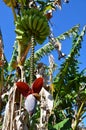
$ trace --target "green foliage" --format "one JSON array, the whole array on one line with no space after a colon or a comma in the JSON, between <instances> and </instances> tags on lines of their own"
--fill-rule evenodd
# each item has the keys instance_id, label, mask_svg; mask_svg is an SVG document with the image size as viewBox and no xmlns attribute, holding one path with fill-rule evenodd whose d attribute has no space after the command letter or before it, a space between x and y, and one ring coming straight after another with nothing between
<instances>
[{"instance_id":1,"label":"green foliage","mask_svg":"<svg viewBox=\"0 0 86 130\"><path fill-rule=\"evenodd\" d=\"M79 73L79 69L78 64L79 66L78 58L81 47L81 43L86 32L84 31L86 31L86 27L84 27L80 34L80 35L76 32L73 37L73 43L72 48L70 54L66 59L61 65L59 71L59 72L55 78L54 81L54 85L55 89L54 93L55 105L54 103L55 109L65 110L65 114L66 114L65 116L70 118L71 120L74 113L74 109L73 109L76 105L77 111L77 113L80 107L81 102L82 103L85 98L86 94L85 93L85 87L83 87L82 83L85 84L86 82L86 75L85 70L84 70L80 72ZM82 110L83 112L84 110L84 106ZM82 113L81 116L78 118L82 117ZM82 88L84 89L81 89Z\"/></svg>"},{"instance_id":2,"label":"green foliage","mask_svg":"<svg viewBox=\"0 0 86 130\"><path fill-rule=\"evenodd\" d=\"M53 112L52 112L48 122L48 126L49 130L71 130L72 119L74 118L77 123L76 123L73 130L75 130L77 127L80 121L79 119L83 120L82 119L86 116L83 116L86 110L86 69L85 69L80 72L79 69L79 64L78 57L80 54L80 50L82 46L81 43L86 32L86 26L84 26L84 27L80 34L79 33L79 25L77 25L73 27L73 28L57 37L58 41L64 40L72 36L73 37L73 41L72 48L70 52L70 54L60 66L58 74L54 77L54 75L53 74L54 94L53 92L54 103ZM52 10L51 12L56 9L56 5L54 4L55 0L34 0L36 8L33 8L29 7L29 2L25 0L17 0L17 2L14 0L3 0L7 6L11 7L14 15L15 27L15 31L17 35L16 37L16 41L15 41L12 55L10 63L7 63L6 58L5 61L4 67L0 68L0 82L1 80L1 76L3 76L4 85L3 85L8 91L8 87L9 85L9 90L13 85L16 78L18 81L16 73L14 72L10 74L9 71L17 70L16 69L17 65L17 60L19 53L20 53L20 59L25 52L31 40L31 37L34 36L36 42L42 44L46 38L49 34L50 32L50 28L48 23L48 19L44 16L48 11ZM37 50L34 55L34 51L33 54L34 59L30 66L30 57L27 58L24 64L25 73L25 78L27 82L28 83L29 83L30 77L30 68L34 66L35 67L36 67L36 63L46 55L50 53L55 49L53 45L51 43L47 43L38 50ZM40 115L39 108L38 106L36 113L31 117L29 121L30 123L30 129L33 130L33 129L39 121ZM57 5L61 7L61 0L57 1ZM0 130L1 128L2 122L0 122ZM40 6L37 8L36 4ZM2 70L4 70L3 75L2 74ZM18 49L20 49L20 52L19 51ZM34 42L33 45L34 47ZM74 115L76 114L77 116Z\"/></svg>"},{"instance_id":3,"label":"green foliage","mask_svg":"<svg viewBox=\"0 0 86 130\"><path fill-rule=\"evenodd\" d=\"M34 57L34 62L35 62L39 61L42 57L50 53L52 52L50 51L53 51L55 49L53 45L50 43L48 43L46 44L38 50L35 52ZM78 32L79 28L79 25L77 25L75 26L69 30L57 37L58 40L63 40L67 38L71 37L72 34L73 36L74 32ZM29 66L30 62L29 64L30 61L30 58L28 58L25 62L25 66Z\"/></svg>"},{"instance_id":4,"label":"green foliage","mask_svg":"<svg viewBox=\"0 0 86 130\"><path fill-rule=\"evenodd\" d=\"M65 119L57 124L56 124L52 127L55 128L57 130L73 130L71 128L71 124L69 118L68 118L66 119Z\"/></svg>"}]
</instances>

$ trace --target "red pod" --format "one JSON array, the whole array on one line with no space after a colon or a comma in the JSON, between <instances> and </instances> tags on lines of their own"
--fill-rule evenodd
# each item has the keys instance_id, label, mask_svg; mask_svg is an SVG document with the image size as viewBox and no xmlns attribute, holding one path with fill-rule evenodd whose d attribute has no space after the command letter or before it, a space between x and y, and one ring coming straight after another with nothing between
<instances>
[{"instance_id":1,"label":"red pod","mask_svg":"<svg viewBox=\"0 0 86 130\"><path fill-rule=\"evenodd\" d=\"M39 78L37 78L34 82L32 86L32 91L35 93L39 93L40 92L43 85L43 78L41 77Z\"/></svg>"},{"instance_id":2,"label":"red pod","mask_svg":"<svg viewBox=\"0 0 86 130\"><path fill-rule=\"evenodd\" d=\"M25 97L27 97L28 93L29 93L31 92L31 88L24 82L18 81L20 82L16 82L17 89L18 89L21 94Z\"/></svg>"}]
</instances>

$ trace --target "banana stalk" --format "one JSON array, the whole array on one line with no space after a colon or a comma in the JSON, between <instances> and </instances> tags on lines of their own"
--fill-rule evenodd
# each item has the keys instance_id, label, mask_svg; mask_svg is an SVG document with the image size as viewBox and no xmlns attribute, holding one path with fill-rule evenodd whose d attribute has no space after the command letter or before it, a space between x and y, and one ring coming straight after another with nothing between
<instances>
[{"instance_id":1,"label":"banana stalk","mask_svg":"<svg viewBox=\"0 0 86 130\"><path fill-rule=\"evenodd\" d=\"M26 49L24 54L21 59L21 63L23 64L27 55L29 50L30 50L31 46L31 43L28 43L28 45Z\"/></svg>"},{"instance_id":2,"label":"banana stalk","mask_svg":"<svg viewBox=\"0 0 86 130\"><path fill-rule=\"evenodd\" d=\"M21 64L21 54L22 46L20 42L18 40L18 55L17 60L18 64Z\"/></svg>"},{"instance_id":3,"label":"banana stalk","mask_svg":"<svg viewBox=\"0 0 86 130\"><path fill-rule=\"evenodd\" d=\"M31 40L31 52L30 65L30 84L31 86L34 80L34 41L35 43L34 38L32 35Z\"/></svg>"}]
</instances>

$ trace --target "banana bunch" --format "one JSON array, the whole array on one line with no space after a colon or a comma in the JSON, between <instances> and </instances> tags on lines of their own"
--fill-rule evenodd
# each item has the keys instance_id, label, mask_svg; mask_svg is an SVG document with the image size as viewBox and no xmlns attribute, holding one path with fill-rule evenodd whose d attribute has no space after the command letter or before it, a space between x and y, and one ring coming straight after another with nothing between
<instances>
[{"instance_id":1,"label":"banana bunch","mask_svg":"<svg viewBox=\"0 0 86 130\"><path fill-rule=\"evenodd\" d=\"M50 29L48 24L48 20L47 20L46 16L43 15L43 12L40 12L38 9L32 8L28 10L25 10L23 11L21 16L17 16L17 20L15 22L16 30L15 28L16 35L17 33L16 39L22 42L22 43L30 41L32 35L33 37L34 35L35 40L40 44L43 43L46 38L49 34L50 33Z\"/></svg>"}]
</instances>

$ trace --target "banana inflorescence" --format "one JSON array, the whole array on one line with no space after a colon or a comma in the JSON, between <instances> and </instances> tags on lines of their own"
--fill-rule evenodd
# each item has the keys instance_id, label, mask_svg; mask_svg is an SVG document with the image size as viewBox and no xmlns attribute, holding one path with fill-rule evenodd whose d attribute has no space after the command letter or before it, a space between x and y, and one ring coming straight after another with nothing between
<instances>
[{"instance_id":1,"label":"banana inflorescence","mask_svg":"<svg viewBox=\"0 0 86 130\"><path fill-rule=\"evenodd\" d=\"M50 29L48 24L48 20L47 20L46 16L43 15L43 12L42 12L37 9L31 8L32 9L25 10L23 11L21 16L17 16L17 21L16 19L15 24L16 28L15 31L17 35L16 39L22 42L23 43L29 42L31 38L31 36L34 36L35 40L40 44L43 43L46 38L49 34L50 33Z\"/></svg>"}]
</instances>

